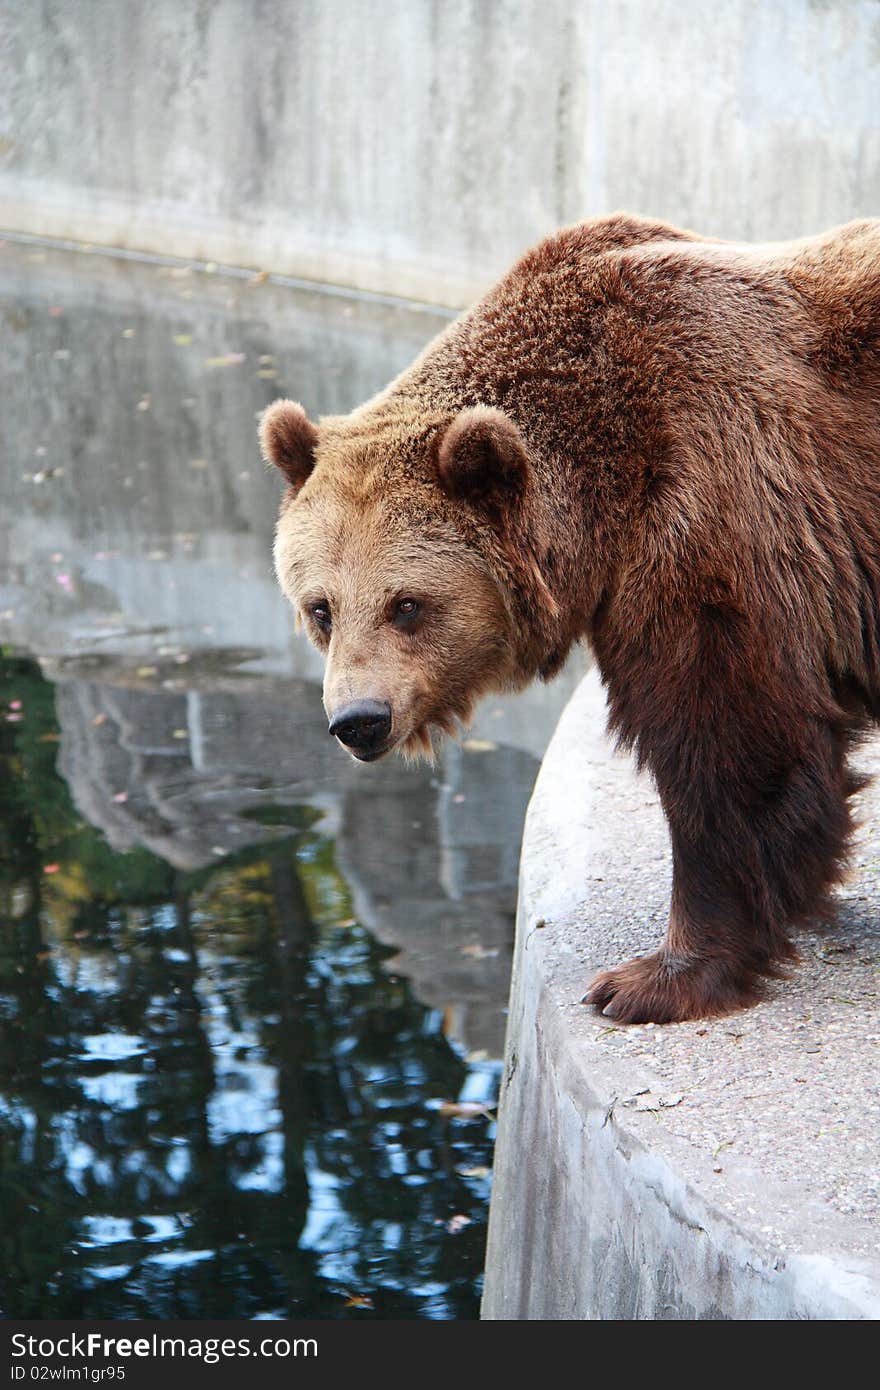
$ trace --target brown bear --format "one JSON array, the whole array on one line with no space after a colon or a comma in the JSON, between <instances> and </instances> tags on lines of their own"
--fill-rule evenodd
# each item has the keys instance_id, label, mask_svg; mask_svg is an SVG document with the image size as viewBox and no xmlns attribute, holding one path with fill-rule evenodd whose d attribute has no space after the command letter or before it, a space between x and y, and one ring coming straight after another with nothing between
<instances>
[{"instance_id":1,"label":"brown bear","mask_svg":"<svg viewBox=\"0 0 880 1390\"><path fill-rule=\"evenodd\" d=\"M848 799L859 783L846 764L854 739L880 716L880 221L859 221L812 239L755 246L718 241L621 213L567 228L530 250L480 302L443 331L389 387L349 415L310 422L299 405L278 400L261 419L263 453L287 478L274 551L279 582L327 659L324 699L332 733L360 760L431 749L432 729L452 732L483 693L553 676L576 641L588 640L607 687L611 729L653 774L670 827L674 874L669 924L661 949L600 974L586 999L615 1020L666 1022L725 1013L758 997L762 983L794 955L786 928L828 908L828 890L841 875L851 824Z\"/></svg>"}]
</instances>

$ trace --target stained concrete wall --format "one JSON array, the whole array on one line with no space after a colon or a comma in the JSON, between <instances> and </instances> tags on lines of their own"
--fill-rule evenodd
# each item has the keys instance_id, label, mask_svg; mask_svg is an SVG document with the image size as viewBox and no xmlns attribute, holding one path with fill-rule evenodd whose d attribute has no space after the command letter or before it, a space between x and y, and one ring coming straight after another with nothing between
<instances>
[{"instance_id":1,"label":"stained concrete wall","mask_svg":"<svg viewBox=\"0 0 880 1390\"><path fill-rule=\"evenodd\" d=\"M483 1317L494 1319L875 1319L880 1317L880 1097L878 1091L880 940L880 785L860 793L852 875L840 893L839 922L824 932L798 935L800 959L791 979L772 983L762 1004L724 1019L662 1026L618 1027L579 1002L595 970L656 948L665 929L670 881L669 843L656 791L606 739L604 693L593 671L571 699L548 749L527 816L522 854L516 949L491 1207ZM879 740L859 754L865 771L880 773Z\"/></svg>"},{"instance_id":2,"label":"stained concrete wall","mask_svg":"<svg viewBox=\"0 0 880 1390\"><path fill-rule=\"evenodd\" d=\"M130 0L0 0L0 228L243 265L455 305L468 301L524 248L557 225L623 206L727 237L764 238L803 234L880 209L880 3L876 0L719 0L359 0L155 0L147 6Z\"/></svg>"}]
</instances>

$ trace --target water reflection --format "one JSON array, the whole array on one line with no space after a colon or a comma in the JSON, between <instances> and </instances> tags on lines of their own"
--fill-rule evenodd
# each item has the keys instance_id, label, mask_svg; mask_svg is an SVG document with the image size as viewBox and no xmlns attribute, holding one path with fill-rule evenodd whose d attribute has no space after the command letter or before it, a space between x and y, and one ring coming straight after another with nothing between
<instances>
[{"instance_id":1,"label":"water reflection","mask_svg":"<svg viewBox=\"0 0 880 1390\"><path fill-rule=\"evenodd\" d=\"M278 487L254 459L253 415L279 391L291 390L314 412L344 409L380 386L438 327L427 314L11 245L0 248L4 322L0 542L0 745L0 1296L6 1316L475 1316L483 1247L497 1062L502 1042L520 828L539 753L566 688L488 707L469 745L449 750L438 770L352 766L325 735L314 654L295 638L271 577L268 550Z\"/></svg>"}]
</instances>

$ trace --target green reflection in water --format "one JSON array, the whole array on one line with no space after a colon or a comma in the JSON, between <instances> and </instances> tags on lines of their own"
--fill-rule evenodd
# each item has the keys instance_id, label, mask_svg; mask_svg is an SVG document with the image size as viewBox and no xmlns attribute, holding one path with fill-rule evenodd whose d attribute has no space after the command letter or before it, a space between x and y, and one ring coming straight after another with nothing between
<instances>
[{"instance_id":1,"label":"green reflection in water","mask_svg":"<svg viewBox=\"0 0 880 1390\"><path fill-rule=\"evenodd\" d=\"M5 653L0 660L0 1297L6 1317L475 1317L484 1242L492 1125L444 1116L430 1099L458 1096L470 1070L443 1037L440 1017L415 1001L407 985L382 968L388 954L355 922L346 886L335 867L333 842L314 828L318 813L305 806L267 809L254 818L292 831L196 872L179 872L144 849L118 854L78 814L55 767L58 737L52 688L33 662ZM352 1296L371 1299L374 1309L345 1306Z\"/></svg>"}]
</instances>

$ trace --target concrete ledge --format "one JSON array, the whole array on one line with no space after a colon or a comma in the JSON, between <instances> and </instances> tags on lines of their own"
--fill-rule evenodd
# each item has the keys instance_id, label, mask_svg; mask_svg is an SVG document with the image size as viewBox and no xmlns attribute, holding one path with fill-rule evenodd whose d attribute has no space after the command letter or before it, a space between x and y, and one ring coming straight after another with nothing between
<instances>
[{"instance_id":1,"label":"concrete ledge","mask_svg":"<svg viewBox=\"0 0 880 1390\"><path fill-rule=\"evenodd\" d=\"M348 246L330 237L311 234L281 215L227 217L195 209L183 202L119 196L105 191L78 190L57 182L11 178L0 170L0 235L28 235L97 249L106 248L260 271L354 291L460 309L481 296L506 265L466 263L464 259L416 252L400 253Z\"/></svg>"},{"instance_id":2,"label":"concrete ledge","mask_svg":"<svg viewBox=\"0 0 880 1390\"><path fill-rule=\"evenodd\" d=\"M880 1137L878 967L880 960L880 794L876 783L861 796L861 830L835 928L798 937L801 961L791 979L772 986L758 1007L721 1020L667 1026L615 1027L578 1003L594 969L655 947L664 930L670 872L667 834L655 790L605 738L605 697L594 671L572 697L548 751L528 812L522 855L516 951L490 1225L483 1316L492 1319L859 1319L880 1317ZM880 771L880 747L874 746L859 759L869 770Z\"/></svg>"}]
</instances>

